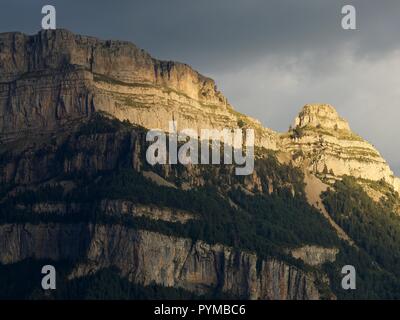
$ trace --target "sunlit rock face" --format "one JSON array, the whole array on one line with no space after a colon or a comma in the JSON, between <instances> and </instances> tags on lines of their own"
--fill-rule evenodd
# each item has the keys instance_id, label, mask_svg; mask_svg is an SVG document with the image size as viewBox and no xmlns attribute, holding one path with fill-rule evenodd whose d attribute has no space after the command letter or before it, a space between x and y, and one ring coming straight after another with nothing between
<instances>
[{"instance_id":1,"label":"sunlit rock face","mask_svg":"<svg viewBox=\"0 0 400 320\"><path fill-rule=\"evenodd\" d=\"M334 262L339 251L337 248L327 248L315 246L306 245L306 246L301 247L290 250L290 254L294 257L301 260L305 263L312 266L316 266L321 265L327 262Z\"/></svg>"},{"instance_id":2,"label":"sunlit rock face","mask_svg":"<svg viewBox=\"0 0 400 320\"><path fill-rule=\"evenodd\" d=\"M282 135L262 126L259 121L236 112L217 88L215 82L182 63L155 59L146 52L129 42L104 40L78 35L62 29L43 31L31 36L20 33L0 33L0 132L2 141L14 139L32 132L57 130L72 122L89 116L97 111L104 111L121 120L127 120L147 128L168 131L171 119L177 121L176 129L191 128L195 129L254 128L256 146L290 153L294 161L317 174L327 174L334 178L346 175L377 181L383 179L398 189L400 185L385 161L374 147L351 131L348 123L338 115L335 109L327 104L311 104L304 106L294 122L293 129Z\"/></svg>"},{"instance_id":3,"label":"sunlit rock face","mask_svg":"<svg viewBox=\"0 0 400 320\"><path fill-rule=\"evenodd\" d=\"M293 128L290 129L288 133L282 135L282 150L290 152L293 158L296 163L303 166L315 174L334 179L344 175L349 175L360 178L376 181L383 179L390 184L398 191L399 187L398 179L396 178L386 162L372 145L351 131L348 122L341 118L332 106L325 104L313 104L304 106L295 120Z\"/></svg>"},{"instance_id":4,"label":"sunlit rock face","mask_svg":"<svg viewBox=\"0 0 400 320\"><path fill-rule=\"evenodd\" d=\"M10 139L23 133L35 130L54 130L69 121L86 117L96 111L104 111L121 120L128 120L133 123L152 129L169 130L169 121L177 121L177 128L209 129L251 127L257 130L256 139L257 145L276 150L277 138L273 131L263 127L260 122L235 111L221 92L217 90L214 80L202 75L186 64L170 61L163 61L152 58L148 53L129 42L115 41L104 41L91 37L76 35L66 30L55 30L41 31L37 35L29 36L19 33L0 33L0 134Z\"/></svg>"},{"instance_id":5,"label":"sunlit rock face","mask_svg":"<svg viewBox=\"0 0 400 320\"><path fill-rule=\"evenodd\" d=\"M295 127L299 127L301 128L309 126L312 127L318 127L331 130L343 130L350 131L350 128L347 122L339 116L335 109L329 104L306 104L303 108L295 120Z\"/></svg>"}]
</instances>

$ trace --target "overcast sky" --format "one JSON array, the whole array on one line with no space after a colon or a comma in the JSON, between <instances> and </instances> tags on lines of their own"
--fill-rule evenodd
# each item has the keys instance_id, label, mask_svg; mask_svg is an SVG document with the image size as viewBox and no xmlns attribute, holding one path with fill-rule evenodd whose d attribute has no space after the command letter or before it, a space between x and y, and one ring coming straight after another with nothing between
<instances>
[{"instance_id":1,"label":"overcast sky","mask_svg":"<svg viewBox=\"0 0 400 320\"><path fill-rule=\"evenodd\" d=\"M66 28L77 33L96 36L105 39L118 39L132 41L158 58L186 62L202 73L215 79L219 88L237 110L257 118L266 126L278 131L286 131L303 104L320 102L332 104L344 118L348 120L352 129L376 146L399 176L400 172L400 0L394 0L212 0L124 0L112 1L90 0L49 1L33 0L0 0L0 32L19 31L34 34L40 29L41 17L41 6L52 3L57 9L57 28ZM341 7L346 4L355 5L357 12L357 30L342 30L341 25Z\"/></svg>"}]
</instances>

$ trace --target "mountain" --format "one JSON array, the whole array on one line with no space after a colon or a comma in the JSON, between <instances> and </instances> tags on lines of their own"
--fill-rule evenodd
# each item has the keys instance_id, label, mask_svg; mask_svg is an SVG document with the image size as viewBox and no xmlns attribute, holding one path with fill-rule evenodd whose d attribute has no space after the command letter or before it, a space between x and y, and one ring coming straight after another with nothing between
<instances>
[{"instance_id":1,"label":"mountain","mask_svg":"<svg viewBox=\"0 0 400 320\"><path fill-rule=\"evenodd\" d=\"M0 298L44 299L138 298L340 299L363 298L399 298L400 291L400 230L398 180L375 148L351 131L347 122L338 116L333 107L325 104L304 106L288 133L278 133L262 126L260 122L234 110L212 80L200 74L187 65L176 62L156 60L133 44L119 41L106 41L74 34L65 30L39 32L32 36L16 33L0 33L0 283L3 289ZM255 171L249 176L235 176L233 165L150 165L146 160L146 131L156 128L167 131L170 120L176 120L179 128L202 129L251 128L255 130L256 152ZM40 287L40 267L47 263L55 265L58 273L58 290L45 294ZM344 265L355 265L357 272L357 290L344 290L341 286L341 270Z\"/></svg>"},{"instance_id":2,"label":"mountain","mask_svg":"<svg viewBox=\"0 0 400 320\"><path fill-rule=\"evenodd\" d=\"M373 146L351 131L349 124L337 114L336 110L332 106L324 104L317 105L305 105L295 120L293 126L287 134L282 135L282 149L290 152L297 162L306 163L309 170L318 175L322 175L326 178L333 178L345 175L375 181L383 180L392 186L397 191L399 191L400 185L399 178L395 177L387 163Z\"/></svg>"}]
</instances>

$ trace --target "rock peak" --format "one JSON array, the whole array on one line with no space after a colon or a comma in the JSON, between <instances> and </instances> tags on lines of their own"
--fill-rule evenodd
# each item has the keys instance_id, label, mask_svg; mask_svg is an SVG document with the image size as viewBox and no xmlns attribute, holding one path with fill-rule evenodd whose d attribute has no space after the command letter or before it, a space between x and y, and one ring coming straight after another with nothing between
<instances>
[{"instance_id":1,"label":"rock peak","mask_svg":"<svg viewBox=\"0 0 400 320\"><path fill-rule=\"evenodd\" d=\"M296 118L294 123L294 127L314 127L328 129L339 130L343 130L350 131L350 127L346 120L340 117L334 107L329 104L306 104L302 109L299 114Z\"/></svg>"}]
</instances>

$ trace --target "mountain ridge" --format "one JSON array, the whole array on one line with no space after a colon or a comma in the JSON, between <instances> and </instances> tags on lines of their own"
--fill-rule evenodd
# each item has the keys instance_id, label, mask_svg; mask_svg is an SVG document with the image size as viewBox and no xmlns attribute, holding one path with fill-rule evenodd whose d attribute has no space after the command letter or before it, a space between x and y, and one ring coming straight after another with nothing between
<instances>
[{"instance_id":1,"label":"mountain ridge","mask_svg":"<svg viewBox=\"0 0 400 320\"><path fill-rule=\"evenodd\" d=\"M387 294L381 288L388 280L396 289L397 248L393 260L386 257L392 238L400 240L396 219L392 214L400 207L396 179L385 161L371 145L353 133L345 120L340 117L331 105L305 105L288 133L278 133L261 125L259 121L235 111L210 78L205 77L184 64L157 60L132 44L76 35L66 30L40 32L32 37L17 33L0 34L0 240L0 262L5 265L22 263L28 259L71 260L66 281L92 276L104 269L116 267L118 275L133 283L146 286L153 282L164 287L178 287L195 293L230 294L237 298L282 299L325 299L396 294L395 288ZM167 131L169 120L177 120L179 129L254 128L256 137L257 156L253 173L247 176L235 176L231 165L196 166L172 165L151 166L145 160L146 130L156 128ZM342 263L358 265L361 273L360 286L365 292L342 292L338 280ZM382 224L388 228L383 244L373 238L374 249L369 251L367 231L372 235L379 234ZM374 219L359 214L357 222L351 220L359 198L364 201L361 208L370 208ZM349 193L343 212L336 205ZM356 235L348 224L350 220L362 231ZM166 252L174 252L177 264L167 263L171 257Z\"/></svg>"},{"instance_id":2,"label":"mountain ridge","mask_svg":"<svg viewBox=\"0 0 400 320\"><path fill-rule=\"evenodd\" d=\"M202 75L186 64L154 59L148 53L127 41L100 40L94 37L76 35L64 29L46 31L30 36L20 33L0 33L0 48L4 48L0 57L0 131L3 138L13 136L24 130L53 129L66 120L88 116L96 110L107 112L121 120L127 120L150 129L156 128L168 131L168 121L177 120L178 128L191 128L198 129L230 127L253 127L256 131L256 145L270 149L289 153L299 161L298 153L306 153L308 158L319 157L313 165L306 166L315 174L322 174L325 168L339 178L344 174L376 181L383 179L399 191L400 183L376 149L352 132L347 122L339 117L332 106L325 104L305 105L295 120L294 127L287 133L279 133L262 126L259 121L235 111L228 101L216 87L215 81ZM335 145L347 150L346 159L334 159L318 146L322 138L336 152ZM320 152L312 157L306 144L310 144ZM303 137L295 136L299 130L308 133ZM322 114L334 117L322 121ZM360 161L367 158L372 164L367 166L367 161ZM310 135L311 127L318 131ZM27 85L34 88L26 92ZM319 127L311 121L319 121ZM56 106L52 106L53 101L57 101ZM354 146L350 151L349 144Z\"/></svg>"}]
</instances>

